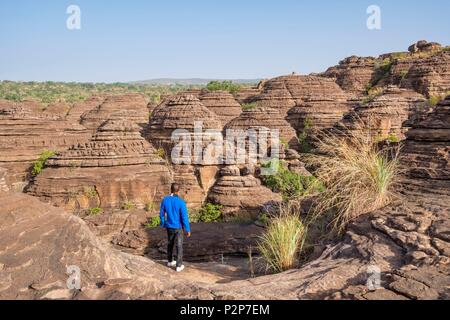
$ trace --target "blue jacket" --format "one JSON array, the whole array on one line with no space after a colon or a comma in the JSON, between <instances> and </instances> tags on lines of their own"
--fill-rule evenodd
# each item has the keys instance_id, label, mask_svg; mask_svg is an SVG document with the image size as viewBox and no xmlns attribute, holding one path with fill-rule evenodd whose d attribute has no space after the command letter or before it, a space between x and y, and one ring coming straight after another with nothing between
<instances>
[{"instance_id":1,"label":"blue jacket","mask_svg":"<svg viewBox=\"0 0 450 320\"><path fill-rule=\"evenodd\" d=\"M190 232L190 226L189 222L188 213L185 201L179 197L175 195L176 196L168 196L163 199L161 203L160 210L160 215L161 225L163 228L174 229L183 229L187 232Z\"/></svg>"}]
</instances>

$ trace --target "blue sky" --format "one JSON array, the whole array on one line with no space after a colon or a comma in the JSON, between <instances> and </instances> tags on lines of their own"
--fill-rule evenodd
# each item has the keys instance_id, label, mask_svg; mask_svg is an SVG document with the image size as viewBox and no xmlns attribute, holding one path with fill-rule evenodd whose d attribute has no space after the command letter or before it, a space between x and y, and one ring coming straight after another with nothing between
<instances>
[{"instance_id":1,"label":"blue sky","mask_svg":"<svg viewBox=\"0 0 450 320\"><path fill-rule=\"evenodd\" d=\"M317 0L313 1L299 0L71 0L0 0L0 80L7 80L115 82L165 77L180 78L265 78L293 72L303 73L320 72L347 56L355 54L364 56L404 50L415 41L424 39L450 45L450 0ZM366 28L367 7L372 4L380 5L382 17L382 30L372 32ZM81 8L81 30L69 31L66 27L66 8L73 3Z\"/></svg>"}]
</instances>

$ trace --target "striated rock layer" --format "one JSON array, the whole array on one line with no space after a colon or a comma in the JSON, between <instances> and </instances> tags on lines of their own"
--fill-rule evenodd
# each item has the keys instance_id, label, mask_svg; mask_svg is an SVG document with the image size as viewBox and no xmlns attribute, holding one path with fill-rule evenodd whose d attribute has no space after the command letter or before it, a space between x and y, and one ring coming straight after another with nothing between
<instances>
[{"instance_id":1,"label":"striated rock layer","mask_svg":"<svg viewBox=\"0 0 450 320\"><path fill-rule=\"evenodd\" d=\"M16 189L20 190L25 186L26 182L30 175L32 163L39 158L39 155L46 150L59 151L65 150L73 144L80 142L86 141L90 135L88 131L81 125L64 120L56 116L52 116L39 112L35 112L19 103L3 102L0 105L0 165L5 168L9 169L9 173L7 181L8 185Z\"/></svg>"},{"instance_id":2,"label":"striated rock layer","mask_svg":"<svg viewBox=\"0 0 450 320\"><path fill-rule=\"evenodd\" d=\"M389 86L384 90L383 94L366 103L361 103L351 112L345 116L343 120L338 123L336 127L344 132L353 131L363 131L374 138L382 140L389 136L393 136L402 141L405 137L405 132L410 129L411 124L409 119L417 116L428 111L426 100L424 96L408 89L401 89L395 86Z\"/></svg>"},{"instance_id":3,"label":"striated rock layer","mask_svg":"<svg viewBox=\"0 0 450 320\"><path fill-rule=\"evenodd\" d=\"M148 121L149 112L147 107L148 103L148 98L140 94L122 94L120 95L110 95L97 107L85 113L81 117L81 124L90 130L94 131L106 120L113 114L117 112L126 110L131 111L129 120L144 127Z\"/></svg>"},{"instance_id":4,"label":"striated rock layer","mask_svg":"<svg viewBox=\"0 0 450 320\"><path fill-rule=\"evenodd\" d=\"M450 196L450 95L447 98L437 105L434 112L420 122L415 124L411 130L407 134L407 139L404 147L402 151L402 160L408 181L405 185L405 188L422 192L430 192Z\"/></svg>"},{"instance_id":5,"label":"striated rock layer","mask_svg":"<svg viewBox=\"0 0 450 320\"><path fill-rule=\"evenodd\" d=\"M241 106L235 99L231 94L225 91L215 91L211 92L207 91L203 91L199 98L202 104L217 115L222 124L224 125L241 114L242 110Z\"/></svg>"},{"instance_id":6,"label":"striated rock layer","mask_svg":"<svg viewBox=\"0 0 450 320\"><path fill-rule=\"evenodd\" d=\"M292 75L274 78L263 83L263 90L261 94L253 99L259 106L266 106L277 109L284 117L288 110L305 101L313 99L320 101L339 101L342 99L346 100L346 95L343 90L339 87L333 79L317 76L305 76Z\"/></svg>"},{"instance_id":7,"label":"striated rock layer","mask_svg":"<svg viewBox=\"0 0 450 320\"><path fill-rule=\"evenodd\" d=\"M225 134L227 130L242 130L247 133L251 129L257 130L258 135L263 134L268 135L266 140L269 146L271 136L269 130L277 130L281 141L288 144L293 147L297 146L298 142L295 131L283 117L281 113L274 108L260 106L258 107L246 110L238 117L234 119L225 126L224 130Z\"/></svg>"},{"instance_id":8,"label":"striated rock layer","mask_svg":"<svg viewBox=\"0 0 450 320\"><path fill-rule=\"evenodd\" d=\"M101 95L94 95L82 102L75 103L69 111L66 118L68 121L75 122L79 123L81 120L81 116L86 113L87 113L92 110L99 107L105 100L105 97Z\"/></svg>"},{"instance_id":9,"label":"striated rock layer","mask_svg":"<svg viewBox=\"0 0 450 320\"><path fill-rule=\"evenodd\" d=\"M339 62L337 66L332 67L322 74L325 76L336 79L337 84L344 90L358 95L362 95L371 81L375 74L375 58L371 57L363 57L351 56Z\"/></svg>"},{"instance_id":10,"label":"striated rock layer","mask_svg":"<svg viewBox=\"0 0 450 320\"><path fill-rule=\"evenodd\" d=\"M238 167L234 166L230 166L223 168L220 172L220 177L210 191L207 199L212 203L223 206L222 210L223 216L225 220L235 217L247 217L256 219L261 212L268 211L282 201L281 196L272 192L271 190L261 185L260 180L249 174L243 175Z\"/></svg>"},{"instance_id":11,"label":"striated rock layer","mask_svg":"<svg viewBox=\"0 0 450 320\"><path fill-rule=\"evenodd\" d=\"M159 202L162 196L168 193L171 177L165 161L158 156L153 148L139 133L140 127L134 122L123 119L114 119L104 122L89 142L76 145L67 151L63 152L47 161L47 168L34 180L28 192L55 205L64 207L71 211L87 210L99 207L104 208L143 207L150 202Z\"/></svg>"}]
</instances>

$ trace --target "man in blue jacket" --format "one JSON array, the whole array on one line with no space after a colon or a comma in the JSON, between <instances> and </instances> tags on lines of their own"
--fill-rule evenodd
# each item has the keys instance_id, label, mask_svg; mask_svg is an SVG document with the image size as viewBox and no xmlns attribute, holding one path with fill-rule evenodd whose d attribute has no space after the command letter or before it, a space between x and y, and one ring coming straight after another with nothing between
<instances>
[{"instance_id":1,"label":"man in blue jacket","mask_svg":"<svg viewBox=\"0 0 450 320\"><path fill-rule=\"evenodd\" d=\"M181 272L185 268L183 264L183 230L187 233L187 237L191 236L187 207L185 201L178 196L179 190L179 185L174 183L171 187L171 195L164 198L161 203L160 210L160 214L161 226L167 229L168 239L168 246L167 250L168 258L168 267L176 267L176 272ZM173 251L175 243L177 250L177 261L175 262L173 258Z\"/></svg>"}]
</instances>

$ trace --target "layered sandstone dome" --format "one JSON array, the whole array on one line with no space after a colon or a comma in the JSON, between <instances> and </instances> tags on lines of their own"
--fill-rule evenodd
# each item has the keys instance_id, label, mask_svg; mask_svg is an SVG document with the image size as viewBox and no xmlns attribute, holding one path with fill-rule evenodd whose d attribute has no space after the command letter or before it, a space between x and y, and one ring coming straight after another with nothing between
<instances>
[{"instance_id":1,"label":"layered sandstone dome","mask_svg":"<svg viewBox=\"0 0 450 320\"><path fill-rule=\"evenodd\" d=\"M375 73L375 58L371 57L362 57L352 56L343 60L336 66L329 68L323 75L331 78L335 78L337 83L343 90L359 95L361 95L365 92L368 85L371 81Z\"/></svg>"},{"instance_id":2,"label":"layered sandstone dome","mask_svg":"<svg viewBox=\"0 0 450 320\"><path fill-rule=\"evenodd\" d=\"M262 212L266 210L269 211L282 201L281 196L273 192L269 189L261 185L260 180L249 174L242 174L240 169L236 166L228 166L220 170L220 176L215 184L211 189L208 196L208 200L212 203L223 206L222 211L225 220L237 216L255 218Z\"/></svg>"},{"instance_id":3,"label":"layered sandstone dome","mask_svg":"<svg viewBox=\"0 0 450 320\"><path fill-rule=\"evenodd\" d=\"M262 93L253 100L260 106L267 106L278 109L282 115L286 115L289 110L302 102L313 99L328 101L346 99L346 95L343 90L339 87L333 79L317 76L308 76L290 75L276 78L264 82L262 86Z\"/></svg>"},{"instance_id":4,"label":"layered sandstone dome","mask_svg":"<svg viewBox=\"0 0 450 320\"><path fill-rule=\"evenodd\" d=\"M81 120L81 116L86 113L94 109L99 107L105 100L105 97L101 95L93 95L87 99L86 100L81 102L75 103L69 111L67 115L66 119L73 122L80 122Z\"/></svg>"},{"instance_id":5,"label":"layered sandstone dome","mask_svg":"<svg viewBox=\"0 0 450 320\"><path fill-rule=\"evenodd\" d=\"M72 211L89 209L94 207L109 208L113 209L122 207L126 203L143 208L149 202L159 202L162 196L168 192L171 179L169 171L164 160L157 155L155 150L140 134L140 126L131 120L112 117L114 118L104 122L89 142L78 144L47 161L47 168L35 179L28 191L29 193L58 206L63 206L67 209Z\"/></svg>"},{"instance_id":6,"label":"layered sandstone dome","mask_svg":"<svg viewBox=\"0 0 450 320\"><path fill-rule=\"evenodd\" d=\"M402 150L402 162L406 176L408 179L405 188L421 192L440 194L450 196L450 95L446 99L440 102L435 109L436 110L424 120L417 123L413 127L407 134L407 139L404 147Z\"/></svg>"},{"instance_id":7,"label":"layered sandstone dome","mask_svg":"<svg viewBox=\"0 0 450 320\"><path fill-rule=\"evenodd\" d=\"M298 144L295 131L283 117L281 113L277 109L266 106L260 106L251 109L245 110L241 115L230 122L225 126L224 130L225 134L227 130L242 130L246 133L252 129L257 130L257 134L267 134L268 144L270 141L271 135L270 130L277 130L281 141L287 143L294 147Z\"/></svg>"},{"instance_id":8,"label":"layered sandstone dome","mask_svg":"<svg viewBox=\"0 0 450 320\"><path fill-rule=\"evenodd\" d=\"M29 175L30 169L33 162L39 158L40 154L47 150L58 151L65 150L73 144L84 141L89 139L90 133L82 126L76 123L72 123L57 116L53 116L40 112L34 111L26 107L21 103L13 103L4 101L0 103L0 165L10 170L7 183L15 189L19 189L23 188L25 181Z\"/></svg>"},{"instance_id":9,"label":"layered sandstone dome","mask_svg":"<svg viewBox=\"0 0 450 320\"><path fill-rule=\"evenodd\" d=\"M241 114L242 110L241 106L235 99L232 94L225 91L210 91L204 90L199 98L202 104L217 115L222 124L224 125Z\"/></svg>"},{"instance_id":10,"label":"layered sandstone dome","mask_svg":"<svg viewBox=\"0 0 450 320\"><path fill-rule=\"evenodd\" d=\"M346 115L342 121L335 126L343 131L362 130L362 128L374 138L384 139L390 135L394 135L399 139L404 139L404 134L410 127L409 119L419 114L428 110L425 97L413 91L406 89L401 89L395 86L389 86L384 90L383 94L377 97L372 101L365 104L359 104L353 111Z\"/></svg>"},{"instance_id":11,"label":"layered sandstone dome","mask_svg":"<svg viewBox=\"0 0 450 320\"><path fill-rule=\"evenodd\" d=\"M147 106L149 102L146 96L139 94L123 94L119 95L112 95L107 97L100 105L85 113L81 117L81 124L87 128L94 131L107 119L113 114L117 112L126 110L131 111L129 120L143 126L147 125L149 113Z\"/></svg>"},{"instance_id":12,"label":"layered sandstone dome","mask_svg":"<svg viewBox=\"0 0 450 320\"><path fill-rule=\"evenodd\" d=\"M149 126L146 132L148 138L155 146L165 148L170 153L175 142L172 141L172 136L175 130L182 130L192 137L192 144L195 124L201 124L203 130L200 134L200 138L206 138L205 130L214 130L221 131L222 125L220 121L216 115L202 104L199 99L192 95L186 95L182 94L175 97L163 103L155 109L151 117Z\"/></svg>"},{"instance_id":13,"label":"layered sandstone dome","mask_svg":"<svg viewBox=\"0 0 450 320\"><path fill-rule=\"evenodd\" d=\"M259 88L245 88L238 90L234 95L235 99L239 102L238 103L242 104L250 102L257 96L261 93L261 89Z\"/></svg>"},{"instance_id":14,"label":"layered sandstone dome","mask_svg":"<svg viewBox=\"0 0 450 320\"><path fill-rule=\"evenodd\" d=\"M333 127L346 113L350 111L352 107L352 103L347 94L344 93L340 87L331 81L326 81L322 87L321 85L321 90L307 94L292 108L288 111L286 119L298 133L302 133L304 130L309 129L313 132Z\"/></svg>"}]
</instances>

